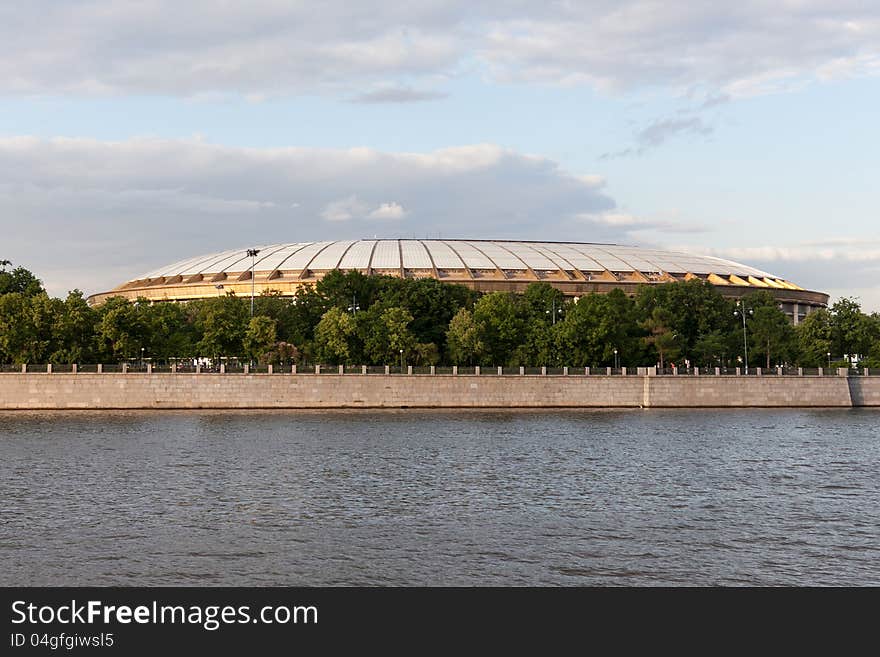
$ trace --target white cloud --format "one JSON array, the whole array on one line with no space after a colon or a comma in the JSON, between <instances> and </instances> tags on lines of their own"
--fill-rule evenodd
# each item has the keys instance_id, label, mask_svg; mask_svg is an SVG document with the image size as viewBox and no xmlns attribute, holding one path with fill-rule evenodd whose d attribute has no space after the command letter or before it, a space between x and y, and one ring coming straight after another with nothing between
<instances>
[{"instance_id":1,"label":"white cloud","mask_svg":"<svg viewBox=\"0 0 880 657\"><path fill-rule=\"evenodd\" d=\"M390 203L383 203L369 213L368 217L372 219L385 220L396 220L401 219L405 216L406 212L402 206L394 201Z\"/></svg>"},{"instance_id":2,"label":"white cloud","mask_svg":"<svg viewBox=\"0 0 880 657\"><path fill-rule=\"evenodd\" d=\"M814 262L819 261L880 262L880 244L868 242L855 243L849 246L842 245L838 242L829 241L828 246L810 245L783 247L766 246L756 247L733 247L722 249L713 249L714 253L723 257L737 258L775 262Z\"/></svg>"},{"instance_id":3,"label":"white cloud","mask_svg":"<svg viewBox=\"0 0 880 657\"><path fill-rule=\"evenodd\" d=\"M442 99L447 97L448 93L425 90L419 90L404 86L384 86L377 89L359 94L352 99L352 102L366 104L408 103L429 101Z\"/></svg>"},{"instance_id":4,"label":"white cloud","mask_svg":"<svg viewBox=\"0 0 880 657\"><path fill-rule=\"evenodd\" d=\"M237 94L256 102L272 96L323 92L368 102L409 102L443 95L436 83L475 69L497 80L592 86L610 92L660 87L686 94L703 91L707 98L732 97L797 88L810 80L880 74L880 5L852 0L755 1L734 4L703 0L660 2L653 0L595 0L591 2L466 2L462 0L430 0L414 3L390 3L378 0L313 0L295 3L266 0L232 3L221 0L174 1L94 0L35 0L0 5L0 88L6 94L162 94L186 96Z\"/></svg>"},{"instance_id":5,"label":"white cloud","mask_svg":"<svg viewBox=\"0 0 880 657\"><path fill-rule=\"evenodd\" d=\"M598 226L610 227L627 235L631 235L648 231L684 233L700 233L709 230L704 226L657 219L648 219L637 217L631 214L609 211L598 213L585 213L577 215L577 219L586 223Z\"/></svg>"},{"instance_id":6,"label":"white cloud","mask_svg":"<svg viewBox=\"0 0 880 657\"><path fill-rule=\"evenodd\" d=\"M326 205L321 212L321 217L327 221L336 222L347 221L363 215L367 210L367 205L354 196L351 196L346 198L334 201Z\"/></svg>"},{"instance_id":7,"label":"white cloud","mask_svg":"<svg viewBox=\"0 0 880 657\"><path fill-rule=\"evenodd\" d=\"M805 243L788 246L772 246L712 248L674 247L680 250L687 250L744 262L752 266L772 272L805 288L829 293L833 299L843 296L854 296L859 297L865 311L880 313L880 240L856 240L848 238L832 238L822 243Z\"/></svg>"},{"instance_id":8,"label":"white cloud","mask_svg":"<svg viewBox=\"0 0 880 657\"><path fill-rule=\"evenodd\" d=\"M371 149L245 148L219 146L200 139L172 140L137 138L112 143L87 139L0 138L0 258L9 258L38 272L52 285L53 294L63 294L68 287L112 287L119 281L190 255L264 243L365 237L374 235L544 239L603 241L627 234L617 226L588 224L575 218L577 214L610 212L616 203L600 189L598 177L571 174L551 160L483 143L420 153L384 152Z\"/></svg>"}]
</instances>

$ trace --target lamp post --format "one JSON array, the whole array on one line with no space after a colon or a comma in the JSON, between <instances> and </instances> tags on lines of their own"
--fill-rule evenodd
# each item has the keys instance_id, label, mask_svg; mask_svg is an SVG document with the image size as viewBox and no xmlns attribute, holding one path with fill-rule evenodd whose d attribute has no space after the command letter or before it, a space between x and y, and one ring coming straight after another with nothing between
<instances>
[{"instance_id":1,"label":"lamp post","mask_svg":"<svg viewBox=\"0 0 880 657\"><path fill-rule=\"evenodd\" d=\"M555 297L552 301L552 310L547 310L544 312L552 317L551 324L555 325L557 319L557 315L561 315L564 310L561 308L557 309L555 303Z\"/></svg>"},{"instance_id":2,"label":"lamp post","mask_svg":"<svg viewBox=\"0 0 880 657\"><path fill-rule=\"evenodd\" d=\"M614 355L614 364L615 370L619 369L618 349L616 348L615 347L613 351Z\"/></svg>"},{"instance_id":3,"label":"lamp post","mask_svg":"<svg viewBox=\"0 0 880 657\"><path fill-rule=\"evenodd\" d=\"M144 365L144 356L145 348L143 347L141 347L141 367L145 366Z\"/></svg>"},{"instance_id":4,"label":"lamp post","mask_svg":"<svg viewBox=\"0 0 880 657\"><path fill-rule=\"evenodd\" d=\"M255 280L254 275L255 264L255 260L256 256L260 253L260 249L247 249L247 256L251 257L252 261L251 272L252 289L251 294L251 302L250 313L252 319L254 315Z\"/></svg>"},{"instance_id":5,"label":"lamp post","mask_svg":"<svg viewBox=\"0 0 880 657\"><path fill-rule=\"evenodd\" d=\"M831 368L831 351L827 352L828 366L829 372Z\"/></svg>"},{"instance_id":6,"label":"lamp post","mask_svg":"<svg viewBox=\"0 0 880 657\"><path fill-rule=\"evenodd\" d=\"M746 325L746 314L753 316L754 312L752 308L746 309L741 301L737 301L737 308L734 312L734 315L742 317L744 346L744 359L745 373L747 376L749 372L748 357L747 330Z\"/></svg>"},{"instance_id":7,"label":"lamp post","mask_svg":"<svg viewBox=\"0 0 880 657\"><path fill-rule=\"evenodd\" d=\"M402 348L399 350L401 362L401 374L405 373L404 372L404 357L403 355L404 351Z\"/></svg>"},{"instance_id":8,"label":"lamp post","mask_svg":"<svg viewBox=\"0 0 880 657\"><path fill-rule=\"evenodd\" d=\"M348 308L349 312L350 312L354 315L361 309L357 302L356 296L353 292L352 299L352 304Z\"/></svg>"}]
</instances>

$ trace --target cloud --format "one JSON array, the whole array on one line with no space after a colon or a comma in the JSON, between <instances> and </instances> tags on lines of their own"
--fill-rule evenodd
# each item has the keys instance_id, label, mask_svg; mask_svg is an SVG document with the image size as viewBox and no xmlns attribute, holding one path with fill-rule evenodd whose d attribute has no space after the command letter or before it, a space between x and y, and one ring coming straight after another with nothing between
<instances>
[{"instance_id":1,"label":"cloud","mask_svg":"<svg viewBox=\"0 0 880 657\"><path fill-rule=\"evenodd\" d=\"M697 134L705 136L712 133L712 128L697 116L688 118L671 118L656 121L640 131L636 134L637 141L642 148L654 147L661 144L671 137L678 134Z\"/></svg>"},{"instance_id":2,"label":"cloud","mask_svg":"<svg viewBox=\"0 0 880 657\"><path fill-rule=\"evenodd\" d=\"M368 217L372 219L385 220L395 220L402 219L406 213L403 207L397 203L393 202L391 203L383 203L369 213Z\"/></svg>"},{"instance_id":3,"label":"cloud","mask_svg":"<svg viewBox=\"0 0 880 657\"><path fill-rule=\"evenodd\" d=\"M601 154L600 159L609 159L632 156L641 155L650 149L658 147L672 137L684 134L707 136L713 132L714 128L706 123L702 118L695 116L680 116L656 120L644 128L637 131L634 136L637 145L612 152Z\"/></svg>"},{"instance_id":4,"label":"cloud","mask_svg":"<svg viewBox=\"0 0 880 657\"><path fill-rule=\"evenodd\" d=\"M45 277L55 295L77 286L93 292L186 256L266 243L387 236L505 238L609 241L628 235L626 227L585 223L576 216L613 211L615 201L602 190L603 178L567 172L551 159L521 153L490 144L475 144L420 153L378 151L373 149L261 148L226 147L198 139L176 140L137 138L114 142L87 139L14 137L0 139L0 256L29 267Z\"/></svg>"},{"instance_id":5,"label":"cloud","mask_svg":"<svg viewBox=\"0 0 880 657\"><path fill-rule=\"evenodd\" d=\"M346 198L337 200L327 204L319 214L325 221L336 222L348 221L356 219L391 220L402 219L406 213L403 207L395 202L385 202L373 208L367 203L353 195Z\"/></svg>"},{"instance_id":6,"label":"cloud","mask_svg":"<svg viewBox=\"0 0 880 657\"><path fill-rule=\"evenodd\" d=\"M589 3L440 0L412 3L376 1L310 0L294 3L265 0L236 3L214 0L181 3L170 0L134 1L32 0L0 5L0 89L6 94L159 94L191 97L232 94L258 100L272 96L323 93L369 102L409 102L428 99L443 92L414 90L474 71L497 81L589 86L610 93L662 88L686 95L702 92L708 101L795 89L812 81L880 74L880 5L852 0L755 1L734 5L706 0L673 3L650 0L597 0Z\"/></svg>"},{"instance_id":7,"label":"cloud","mask_svg":"<svg viewBox=\"0 0 880 657\"><path fill-rule=\"evenodd\" d=\"M587 213L577 215L577 219L586 223L599 227L607 227L617 230L626 235L630 235L647 231L657 231L667 233L698 233L707 232L708 228L706 226L651 219L640 218L630 214L609 211L600 213Z\"/></svg>"},{"instance_id":8,"label":"cloud","mask_svg":"<svg viewBox=\"0 0 880 657\"><path fill-rule=\"evenodd\" d=\"M772 272L807 289L825 292L832 296L832 300L844 296L854 296L860 298L864 311L880 313L880 240L869 241L844 238L832 238L822 243L812 242L785 246L734 247L722 248L686 249L738 261Z\"/></svg>"},{"instance_id":9,"label":"cloud","mask_svg":"<svg viewBox=\"0 0 880 657\"><path fill-rule=\"evenodd\" d=\"M354 196L334 201L326 205L320 214L323 219L333 222L342 221L348 221L356 217L362 216L366 213L368 206Z\"/></svg>"},{"instance_id":10,"label":"cloud","mask_svg":"<svg viewBox=\"0 0 880 657\"><path fill-rule=\"evenodd\" d=\"M351 102L366 104L383 104L408 103L429 101L442 99L448 97L447 93L432 91L421 91L406 87L386 87L359 94L353 98Z\"/></svg>"}]
</instances>

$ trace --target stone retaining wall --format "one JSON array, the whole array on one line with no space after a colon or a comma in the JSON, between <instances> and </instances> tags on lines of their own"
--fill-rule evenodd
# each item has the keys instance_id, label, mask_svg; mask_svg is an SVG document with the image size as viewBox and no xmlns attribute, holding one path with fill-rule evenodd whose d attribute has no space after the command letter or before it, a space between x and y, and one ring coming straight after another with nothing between
<instances>
[{"instance_id":1,"label":"stone retaining wall","mask_svg":"<svg viewBox=\"0 0 880 657\"><path fill-rule=\"evenodd\" d=\"M880 376L773 377L565 376L416 376L388 375L148 374L33 374L0 374L0 409L133 409L156 408L179 409L335 408L592 407L641 407L672 408L705 407L829 407L880 406Z\"/></svg>"}]
</instances>

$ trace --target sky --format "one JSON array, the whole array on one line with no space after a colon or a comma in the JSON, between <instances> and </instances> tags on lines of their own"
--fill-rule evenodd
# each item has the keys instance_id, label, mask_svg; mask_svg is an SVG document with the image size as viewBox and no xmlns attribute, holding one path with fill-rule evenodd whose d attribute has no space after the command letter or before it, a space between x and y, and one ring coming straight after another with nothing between
<instances>
[{"instance_id":1,"label":"sky","mask_svg":"<svg viewBox=\"0 0 880 657\"><path fill-rule=\"evenodd\" d=\"M880 4L873 2L787 0L737 2L561 1L311 1L14 0L0 4L0 257L35 270L54 296L75 288L96 293L187 256L267 243L377 237L507 238L628 244L683 250L739 260L815 290L859 299L867 311L880 311Z\"/></svg>"}]
</instances>

